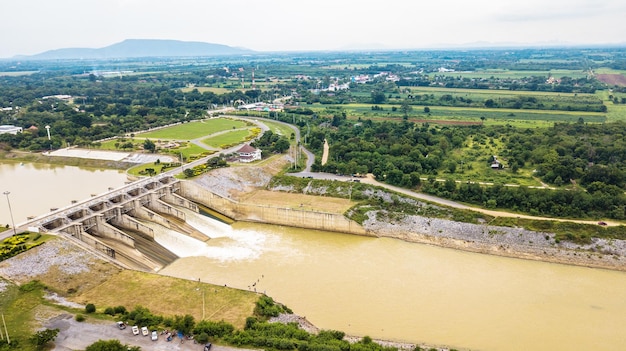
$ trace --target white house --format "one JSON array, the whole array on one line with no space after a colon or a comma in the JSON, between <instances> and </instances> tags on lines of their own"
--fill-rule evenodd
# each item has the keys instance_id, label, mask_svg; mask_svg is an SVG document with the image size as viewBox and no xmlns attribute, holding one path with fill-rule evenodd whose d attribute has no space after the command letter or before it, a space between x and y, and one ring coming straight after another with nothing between
<instances>
[{"instance_id":1,"label":"white house","mask_svg":"<svg viewBox=\"0 0 626 351\"><path fill-rule=\"evenodd\" d=\"M15 135L18 133L22 133L23 129L22 127L19 127L11 125L0 125L0 134L11 134Z\"/></svg>"},{"instance_id":2,"label":"white house","mask_svg":"<svg viewBox=\"0 0 626 351\"><path fill-rule=\"evenodd\" d=\"M238 154L240 163L241 162L245 162L247 163L252 162L257 160L261 160L261 150L253 147L248 144L246 144L238 150L235 152Z\"/></svg>"}]
</instances>

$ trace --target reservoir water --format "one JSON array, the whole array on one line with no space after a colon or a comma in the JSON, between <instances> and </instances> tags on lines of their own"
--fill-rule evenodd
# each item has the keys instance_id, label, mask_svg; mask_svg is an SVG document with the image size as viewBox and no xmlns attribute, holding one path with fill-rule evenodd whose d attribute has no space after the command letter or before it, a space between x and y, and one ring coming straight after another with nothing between
<instances>
[{"instance_id":1,"label":"reservoir water","mask_svg":"<svg viewBox=\"0 0 626 351\"><path fill-rule=\"evenodd\" d=\"M251 223L236 223L231 226L188 212L188 222L213 238L205 244L156 226L156 240L177 253L181 258L160 272L164 274L266 293L289 307L321 328L342 330L349 334L402 341L423 342L479 350L626 350L626 273L482 255L383 238L374 238ZM113 173L106 179L55 184L51 180L39 196L58 198L58 208L75 198L64 198L67 188L80 187L87 194L101 192L118 180L119 174ZM33 168L34 179L43 179L44 173L53 172L66 179L74 170ZM15 176L16 167L0 168L0 181L11 175L23 180L18 189L33 181L23 175ZM12 206L28 206L26 201L11 190ZM0 207L0 214L4 216L6 208ZM89 178L91 173L80 175Z\"/></svg>"},{"instance_id":2,"label":"reservoir water","mask_svg":"<svg viewBox=\"0 0 626 351\"><path fill-rule=\"evenodd\" d=\"M51 208L60 208L70 205L72 200L80 201L88 198L93 194L99 194L105 192L110 187L116 188L122 186L127 180L125 172L116 170L104 170L69 166L27 163L0 162L0 193L8 191L13 216L16 226L25 221L30 216L38 216L49 212ZM10 214L8 210L8 203L4 194L0 200L0 225L11 224Z\"/></svg>"}]
</instances>

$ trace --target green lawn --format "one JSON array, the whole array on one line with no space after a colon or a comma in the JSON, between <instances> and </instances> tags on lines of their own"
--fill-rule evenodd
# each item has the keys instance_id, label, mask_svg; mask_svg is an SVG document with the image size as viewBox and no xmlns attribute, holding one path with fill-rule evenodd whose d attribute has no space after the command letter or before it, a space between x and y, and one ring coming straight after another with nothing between
<instances>
[{"instance_id":1,"label":"green lawn","mask_svg":"<svg viewBox=\"0 0 626 351\"><path fill-rule=\"evenodd\" d=\"M248 137L252 133L247 129L242 130L236 130L232 131L212 137L208 138L202 140L202 143L212 147L218 148L222 148L226 146L235 144L240 142Z\"/></svg>"},{"instance_id":2,"label":"green lawn","mask_svg":"<svg viewBox=\"0 0 626 351\"><path fill-rule=\"evenodd\" d=\"M263 119L262 123L268 126L273 133L276 134L284 136L290 140L291 135L294 131L293 129L280 123L264 120ZM295 142L294 138L293 142Z\"/></svg>"},{"instance_id":3,"label":"green lawn","mask_svg":"<svg viewBox=\"0 0 626 351\"><path fill-rule=\"evenodd\" d=\"M242 128L246 126L246 122L238 120L223 118L216 118L186 123L171 127L145 133L138 134L137 137L164 140L188 140L200 138L206 136L222 131L238 128Z\"/></svg>"}]
</instances>

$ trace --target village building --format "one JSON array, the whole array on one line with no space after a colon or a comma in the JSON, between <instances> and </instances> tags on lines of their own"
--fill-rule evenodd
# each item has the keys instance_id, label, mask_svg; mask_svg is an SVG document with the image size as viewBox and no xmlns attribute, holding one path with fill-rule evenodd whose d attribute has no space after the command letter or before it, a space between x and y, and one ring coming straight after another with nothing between
<instances>
[{"instance_id":1,"label":"village building","mask_svg":"<svg viewBox=\"0 0 626 351\"><path fill-rule=\"evenodd\" d=\"M236 152L238 155L240 163L241 162L249 163L257 160L261 160L261 150L253 147L248 144L246 144L238 150Z\"/></svg>"},{"instance_id":2,"label":"village building","mask_svg":"<svg viewBox=\"0 0 626 351\"><path fill-rule=\"evenodd\" d=\"M15 135L18 133L22 133L23 129L22 127L19 127L11 125L0 125L0 134L11 134Z\"/></svg>"}]
</instances>

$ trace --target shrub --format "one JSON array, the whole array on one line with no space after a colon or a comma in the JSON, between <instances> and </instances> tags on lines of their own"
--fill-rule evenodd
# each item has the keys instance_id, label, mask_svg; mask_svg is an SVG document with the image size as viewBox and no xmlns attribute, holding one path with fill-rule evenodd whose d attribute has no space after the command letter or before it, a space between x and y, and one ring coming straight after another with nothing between
<instances>
[{"instance_id":1,"label":"shrub","mask_svg":"<svg viewBox=\"0 0 626 351\"><path fill-rule=\"evenodd\" d=\"M114 308L110 307L108 307L104 310L104 314L110 315L112 316L116 314Z\"/></svg>"},{"instance_id":2,"label":"shrub","mask_svg":"<svg viewBox=\"0 0 626 351\"><path fill-rule=\"evenodd\" d=\"M85 306L85 312L89 314L92 313L94 313L96 310L96 308L94 304L90 303Z\"/></svg>"},{"instance_id":3,"label":"shrub","mask_svg":"<svg viewBox=\"0 0 626 351\"><path fill-rule=\"evenodd\" d=\"M81 322L85 321L85 316L81 314L77 314L75 317L75 319L77 322Z\"/></svg>"},{"instance_id":4,"label":"shrub","mask_svg":"<svg viewBox=\"0 0 626 351\"><path fill-rule=\"evenodd\" d=\"M196 336L195 338L198 343L203 344L207 343L209 340L209 336L208 334L203 332Z\"/></svg>"},{"instance_id":5,"label":"shrub","mask_svg":"<svg viewBox=\"0 0 626 351\"><path fill-rule=\"evenodd\" d=\"M125 307L123 306L117 306L114 308L115 314L125 314L127 311Z\"/></svg>"}]
</instances>

